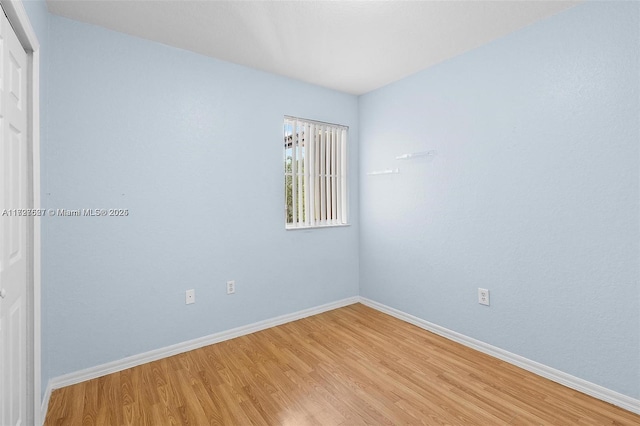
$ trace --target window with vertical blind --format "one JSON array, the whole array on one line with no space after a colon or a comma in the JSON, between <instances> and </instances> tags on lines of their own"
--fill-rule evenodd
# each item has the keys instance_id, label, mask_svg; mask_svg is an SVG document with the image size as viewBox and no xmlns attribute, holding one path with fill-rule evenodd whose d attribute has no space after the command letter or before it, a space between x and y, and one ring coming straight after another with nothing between
<instances>
[{"instance_id":1,"label":"window with vertical blind","mask_svg":"<svg viewBox=\"0 0 640 426\"><path fill-rule=\"evenodd\" d=\"M347 139L348 127L292 117L284 117L284 161L285 183L285 225L287 229L293 229L330 226L339 226L348 224L347 169Z\"/></svg>"}]
</instances>

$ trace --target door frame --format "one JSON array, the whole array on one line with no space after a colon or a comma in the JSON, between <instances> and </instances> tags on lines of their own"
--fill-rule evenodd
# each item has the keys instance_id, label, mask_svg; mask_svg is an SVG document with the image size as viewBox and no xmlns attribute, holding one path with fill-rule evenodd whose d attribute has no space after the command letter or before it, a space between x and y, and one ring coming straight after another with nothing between
<instances>
[{"instance_id":1,"label":"door frame","mask_svg":"<svg viewBox=\"0 0 640 426\"><path fill-rule=\"evenodd\" d=\"M27 82L28 104L27 110L28 146L28 205L24 208L40 209L40 50L40 46L23 4L21 0L0 0L1 5L5 12L11 25L27 55ZM41 400L42 391L41 386L41 228L40 217L36 216L28 218L27 233L27 306L26 320L27 332L27 408L26 424L42 425L44 418Z\"/></svg>"}]
</instances>

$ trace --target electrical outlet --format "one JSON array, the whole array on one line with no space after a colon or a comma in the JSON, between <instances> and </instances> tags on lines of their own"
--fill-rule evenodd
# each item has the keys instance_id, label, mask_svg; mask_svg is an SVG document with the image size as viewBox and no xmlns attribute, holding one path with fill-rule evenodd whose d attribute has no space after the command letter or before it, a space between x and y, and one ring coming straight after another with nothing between
<instances>
[{"instance_id":1,"label":"electrical outlet","mask_svg":"<svg viewBox=\"0 0 640 426\"><path fill-rule=\"evenodd\" d=\"M235 281L233 280L229 281L227 281L227 294L234 294L235 292Z\"/></svg>"},{"instance_id":2,"label":"electrical outlet","mask_svg":"<svg viewBox=\"0 0 640 426\"><path fill-rule=\"evenodd\" d=\"M480 288L478 288L478 303L480 304L490 306L489 290Z\"/></svg>"},{"instance_id":3,"label":"electrical outlet","mask_svg":"<svg viewBox=\"0 0 640 426\"><path fill-rule=\"evenodd\" d=\"M186 291L186 304L191 304L195 303L195 290L193 289L191 289Z\"/></svg>"}]
</instances>

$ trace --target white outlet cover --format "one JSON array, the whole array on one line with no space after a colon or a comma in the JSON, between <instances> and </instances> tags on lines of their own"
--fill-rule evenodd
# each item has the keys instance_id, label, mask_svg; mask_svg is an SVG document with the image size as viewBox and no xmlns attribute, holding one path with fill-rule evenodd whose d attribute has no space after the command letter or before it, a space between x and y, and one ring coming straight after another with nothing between
<instances>
[{"instance_id":1,"label":"white outlet cover","mask_svg":"<svg viewBox=\"0 0 640 426\"><path fill-rule=\"evenodd\" d=\"M227 294L234 294L235 292L235 281L233 280L229 281L227 281Z\"/></svg>"},{"instance_id":2,"label":"white outlet cover","mask_svg":"<svg viewBox=\"0 0 640 426\"><path fill-rule=\"evenodd\" d=\"M490 304L489 290L487 289L478 288L478 303L484 305L489 306Z\"/></svg>"},{"instance_id":3,"label":"white outlet cover","mask_svg":"<svg viewBox=\"0 0 640 426\"><path fill-rule=\"evenodd\" d=\"M195 290L193 289L191 289L186 291L186 298L185 302L186 304L190 304L195 303Z\"/></svg>"}]
</instances>

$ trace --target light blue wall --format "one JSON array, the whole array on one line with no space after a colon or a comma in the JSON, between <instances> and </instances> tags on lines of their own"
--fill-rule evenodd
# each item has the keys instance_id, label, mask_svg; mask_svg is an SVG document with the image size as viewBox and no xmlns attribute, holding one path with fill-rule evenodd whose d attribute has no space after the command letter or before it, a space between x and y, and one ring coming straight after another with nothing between
<instances>
[{"instance_id":1,"label":"light blue wall","mask_svg":"<svg viewBox=\"0 0 640 426\"><path fill-rule=\"evenodd\" d=\"M585 4L361 98L356 98L49 15L44 1L24 2L41 44L42 154L42 198L45 208L125 207L132 211L128 219L50 218L43 222L43 387L49 378L181 341L357 294L359 252L362 295L636 398L640 397L639 170L638 5L629 3ZM284 113L351 125L352 227L311 232L283 231L280 122ZM395 155L437 148L437 158L398 162ZM486 308L476 304L476 288L489 287L493 306ZM400 166L401 175L368 177L366 171ZM196 305L184 306L185 289L196 288ZM225 296L224 281L237 279L237 295ZM358 243L358 174L361 178L360 198L362 234ZM312 259L321 258L335 265L328 272ZM358 163L358 123L363 147Z\"/></svg>"},{"instance_id":2,"label":"light blue wall","mask_svg":"<svg viewBox=\"0 0 640 426\"><path fill-rule=\"evenodd\" d=\"M180 342L352 296L358 295L358 150L357 97L313 86L51 15L50 20L50 91L47 112L50 126L43 152L43 204L48 208L128 208L128 218L55 217L44 220L43 311L47 379ZM350 125L351 227L304 231L285 231L282 126L284 114ZM185 306L185 290L194 288L197 303ZM236 295L227 296L224 283L236 279Z\"/></svg>"},{"instance_id":3,"label":"light blue wall","mask_svg":"<svg viewBox=\"0 0 640 426\"><path fill-rule=\"evenodd\" d=\"M22 2L29 18L29 20L36 34L42 50L41 54L47 50L49 19L49 14L45 0L23 0Z\"/></svg>"},{"instance_id":4,"label":"light blue wall","mask_svg":"<svg viewBox=\"0 0 640 426\"><path fill-rule=\"evenodd\" d=\"M453 330L638 399L640 395L639 172L640 109L639 98L639 4L635 2L586 3L360 98L361 193L360 294ZM403 162L394 159L397 154L436 149L437 157ZM491 307L477 304L477 287L491 290ZM399 175L367 176L365 172L399 166Z\"/></svg>"}]
</instances>

